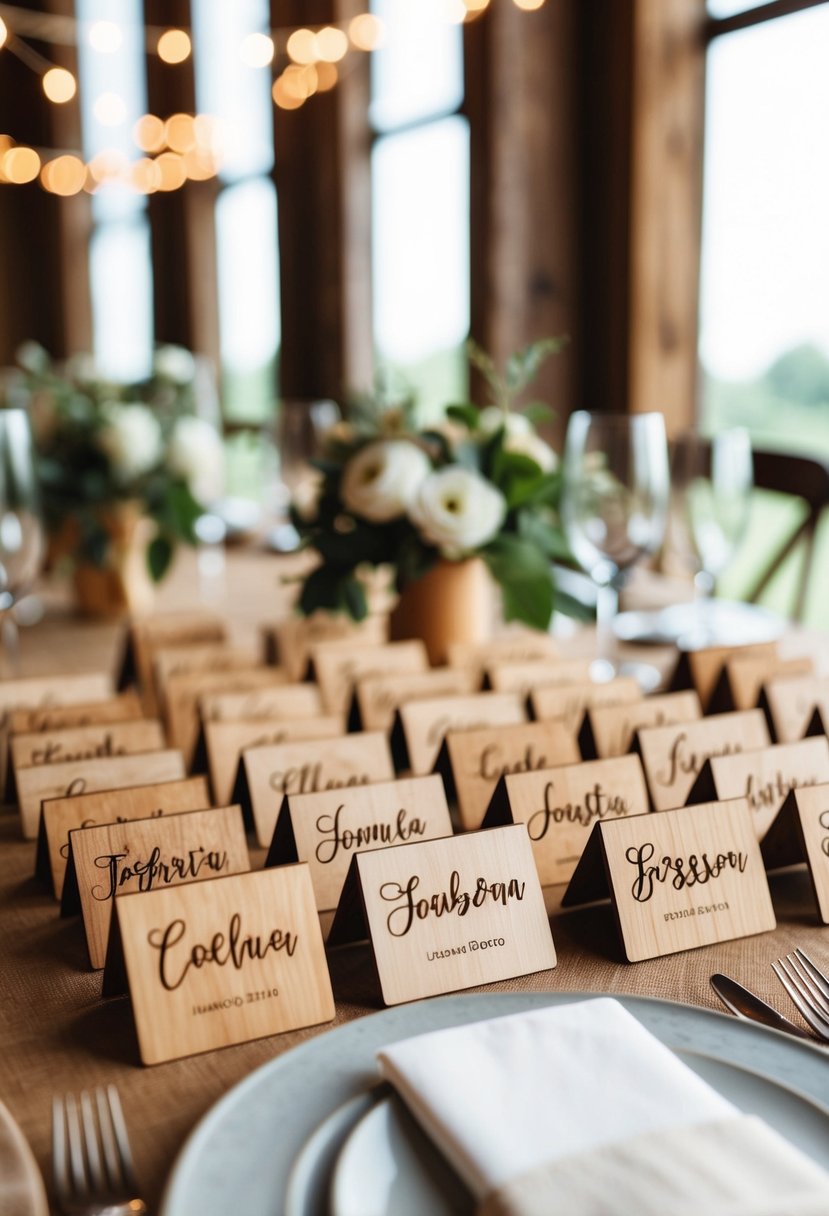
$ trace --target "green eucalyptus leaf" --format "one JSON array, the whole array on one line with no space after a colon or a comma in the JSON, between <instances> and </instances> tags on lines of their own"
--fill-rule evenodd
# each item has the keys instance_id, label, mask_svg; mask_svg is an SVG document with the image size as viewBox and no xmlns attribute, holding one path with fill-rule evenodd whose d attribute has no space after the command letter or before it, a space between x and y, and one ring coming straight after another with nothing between
<instances>
[{"instance_id":1,"label":"green eucalyptus leaf","mask_svg":"<svg viewBox=\"0 0 829 1216\"><path fill-rule=\"evenodd\" d=\"M493 577L501 589L505 620L519 620L537 629L547 630L552 615L554 600L554 581L552 569L549 562L542 552L526 539L505 533L480 552Z\"/></svg>"},{"instance_id":2,"label":"green eucalyptus leaf","mask_svg":"<svg viewBox=\"0 0 829 1216\"><path fill-rule=\"evenodd\" d=\"M174 542L165 534L159 532L150 543L147 550L147 564L152 579L156 582L160 582L168 570L172 561L174 549Z\"/></svg>"},{"instance_id":3,"label":"green eucalyptus leaf","mask_svg":"<svg viewBox=\"0 0 829 1216\"><path fill-rule=\"evenodd\" d=\"M368 604L365 589L362 583L355 576L342 580L342 596L345 607L353 620L358 621L365 619L368 613Z\"/></svg>"},{"instance_id":4,"label":"green eucalyptus leaf","mask_svg":"<svg viewBox=\"0 0 829 1216\"><path fill-rule=\"evenodd\" d=\"M537 511L525 509L517 512L517 530L520 537L532 544L552 560L572 561L572 554L561 527Z\"/></svg>"},{"instance_id":5,"label":"green eucalyptus leaf","mask_svg":"<svg viewBox=\"0 0 829 1216\"><path fill-rule=\"evenodd\" d=\"M480 417L480 412L477 407L471 404L452 404L446 407L445 412L446 416L455 421L459 422L473 431L478 429Z\"/></svg>"}]
</instances>

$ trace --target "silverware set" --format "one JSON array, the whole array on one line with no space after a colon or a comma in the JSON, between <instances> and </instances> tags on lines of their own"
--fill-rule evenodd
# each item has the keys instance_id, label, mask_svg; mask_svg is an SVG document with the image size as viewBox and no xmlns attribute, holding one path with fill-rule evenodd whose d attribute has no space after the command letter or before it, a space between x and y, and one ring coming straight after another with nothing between
<instances>
[{"instance_id":1,"label":"silverware set","mask_svg":"<svg viewBox=\"0 0 829 1216\"><path fill-rule=\"evenodd\" d=\"M723 1004L738 1016L758 1022L814 1042L814 1038L829 1044L829 978L803 950L796 948L793 952L771 963L776 976L813 1032L809 1034L735 981L723 975L715 974L710 977L711 986Z\"/></svg>"},{"instance_id":2,"label":"silverware set","mask_svg":"<svg viewBox=\"0 0 829 1216\"><path fill-rule=\"evenodd\" d=\"M99 1087L92 1094L84 1091L77 1100L73 1094L53 1098L52 1119L53 1170L55 1195L61 1212L66 1216L146 1216L147 1208L138 1195L127 1131L118 1091L112 1084L104 1088Z\"/></svg>"}]
</instances>

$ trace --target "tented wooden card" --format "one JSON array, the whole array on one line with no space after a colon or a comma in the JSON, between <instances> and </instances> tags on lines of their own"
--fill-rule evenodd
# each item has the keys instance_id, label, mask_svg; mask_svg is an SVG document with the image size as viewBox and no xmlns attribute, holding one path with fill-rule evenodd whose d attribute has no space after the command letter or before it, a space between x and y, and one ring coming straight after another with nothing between
<instances>
[{"instance_id":1,"label":"tented wooden card","mask_svg":"<svg viewBox=\"0 0 829 1216\"><path fill-rule=\"evenodd\" d=\"M538 631L520 629L508 632L482 643L458 642L449 643L447 650L449 666L467 668L482 674L487 666L497 663L529 663L557 658L560 652L557 644L549 634Z\"/></svg>"},{"instance_id":2,"label":"tented wooden card","mask_svg":"<svg viewBox=\"0 0 829 1216\"><path fill-rule=\"evenodd\" d=\"M650 727L672 725L698 720L703 716L698 696L694 690L644 697L641 701L618 705L596 706L586 711L579 740L582 754L585 758L609 758L623 755L630 751L637 731Z\"/></svg>"},{"instance_id":3,"label":"tented wooden card","mask_svg":"<svg viewBox=\"0 0 829 1216\"><path fill-rule=\"evenodd\" d=\"M512 822L526 824L541 883L545 886L569 882L596 822L648 813L649 807L647 790L639 756L625 756L570 765L541 772L507 775L498 785L484 820L485 827Z\"/></svg>"},{"instance_id":4,"label":"tented wooden card","mask_svg":"<svg viewBox=\"0 0 829 1216\"><path fill-rule=\"evenodd\" d=\"M153 655L157 648L185 645L203 645L223 642L225 638L225 625L222 619L210 613L197 611L159 614L133 621L127 630L119 680L120 689L136 681L143 694L147 712L157 711L158 705L155 699L153 672Z\"/></svg>"},{"instance_id":5,"label":"tented wooden card","mask_svg":"<svg viewBox=\"0 0 829 1216\"><path fill-rule=\"evenodd\" d=\"M804 859L807 863L821 921L829 925L829 783L790 791L776 819L761 843L761 850L767 869L790 865Z\"/></svg>"},{"instance_id":6,"label":"tented wooden card","mask_svg":"<svg viewBox=\"0 0 829 1216\"><path fill-rule=\"evenodd\" d=\"M773 736L779 742L792 742L803 738L807 733L815 710L820 710L829 723L829 677L802 676L790 678L775 677L766 683L760 694L760 703L767 715Z\"/></svg>"},{"instance_id":7,"label":"tented wooden card","mask_svg":"<svg viewBox=\"0 0 829 1216\"><path fill-rule=\"evenodd\" d=\"M169 749L121 756L44 765L22 769L17 774L17 788L23 835L30 840L37 835L41 803L47 799L62 798L85 793L181 779L186 775L183 758L179 750Z\"/></svg>"},{"instance_id":8,"label":"tented wooden card","mask_svg":"<svg viewBox=\"0 0 829 1216\"><path fill-rule=\"evenodd\" d=\"M754 643L743 646L714 646L693 650L681 650L670 684L671 690L696 689L705 712L726 662L736 655L769 659L777 657L778 651L776 642L763 643Z\"/></svg>"},{"instance_id":9,"label":"tented wooden card","mask_svg":"<svg viewBox=\"0 0 829 1216\"><path fill-rule=\"evenodd\" d=\"M51 880L56 898L61 899L68 856L70 830L106 823L121 823L136 819L156 818L162 815L209 808L210 801L206 778L195 777L184 779L175 779L117 789L109 788L94 792L43 801L38 838L37 875L45 881Z\"/></svg>"},{"instance_id":10,"label":"tented wooden card","mask_svg":"<svg viewBox=\"0 0 829 1216\"><path fill-rule=\"evenodd\" d=\"M635 746L641 755L653 808L657 812L684 806L703 765L710 757L758 750L768 746L770 741L764 715L760 709L720 714L694 722L644 729L637 732Z\"/></svg>"},{"instance_id":11,"label":"tented wooden card","mask_svg":"<svg viewBox=\"0 0 829 1216\"><path fill-rule=\"evenodd\" d=\"M559 720L576 735L580 732L585 712L589 709L604 706L631 704L643 700L642 690L636 680L631 677L618 677L604 683L589 682L551 687L547 686L533 689L530 693L530 705L533 717L538 720Z\"/></svg>"},{"instance_id":12,"label":"tented wooden card","mask_svg":"<svg viewBox=\"0 0 829 1216\"><path fill-rule=\"evenodd\" d=\"M321 641L347 640L354 646L377 646L386 643L388 634L388 618L384 615L371 615L360 622L355 622L343 614L331 614L320 611L306 617L294 616L287 617L264 630L266 656L269 662L280 665L290 681L300 681L306 678L310 662L312 646Z\"/></svg>"},{"instance_id":13,"label":"tented wooden card","mask_svg":"<svg viewBox=\"0 0 829 1216\"><path fill-rule=\"evenodd\" d=\"M410 844L354 855L329 939L331 946L369 936L384 1004L392 1005L556 967L556 954L527 834L523 826L509 826L444 839Z\"/></svg>"},{"instance_id":14,"label":"tented wooden card","mask_svg":"<svg viewBox=\"0 0 829 1216\"><path fill-rule=\"evenodd\" d=\"M516 692L525 697L534 689L549 687L559 687L584 683L590 680L591 660L578 658L568 659L557 658L548 660L538 660L519 663L513 662L488 665L485 670L486 686L497 692Z\"/></svg>"},{"instance_id":15,"label":"tented wooden card","mask_svg":"<svg viewBox=\"0 0 829 1216\"><path fill-rule=\"evenodd\" d=\"M422 775L431 771L435 764L444 738L449 731L462 731L515 724L527 720L524 707L518 694L485 692L464 696L429 698L403 704L398 708L392 733L392 743L397 767L401 770L408 768L414 775Z\"/></svg>"},{"instance_id":16,"label":"tented wooden card","mask_svg":"<svg viewBox=\"0 0 829 1216\"><path fill-rule=\"evenodd\" d=\"M633 962L773 930L776 923L764 867L749 808L744 800L734 800L596 823L562 902L563 907L611 896L626 959Z\"/></svg>"},{"instance_id":17,"label":"tented wooden card","mask_svg":"<svg viewBox=\"0 0 829 1216\"><path fill-rule=\"evenodd\" d=\"M234 692L221 691L206 693L199 698L199 710L202 721L233 721L238 720L310 718L323 716L322 700L317 686L310 683L286 683Z\"/></svg>"},{"instance_id":18,"label":"tented wooden card","mask_svg":"<svg viewBox=\"0 0 829 1216\"><path fill-rule=\"evenodd\" d=\"M159 720L139 719L127 722L96 724L46 732L33 732L12 736L10 740L12 799L20 771L29 768L128 755L162 750L165 746L164 732Z\"/></svg>"},{"instance_id":19,"label":"tented wooden card","mask_svg":"<svg viewBox=\"0 0 829 1216\"><path fill-rule=\"evenodd\" d=\"M8 725L10 734L54 731L103 723L140 720L144 715L140 699L134 690L128 690L105 700L70 705L28 709L17 709L10 712Z\"/></svg>"},{"instance_id":20,"label":"tented wooden card","mask_svg":"<svg viewBox=\"0 0 829 1216\"><path fill-rule=\"evenodd\" d=\"M11 713L18 709L46 709L52 707L91 703L111 699L113 692L113 681L108 673L85 673L83 674L25 678L0 681L0 789L5 789L8 754L8 730Z\"/></svg>"},{"instance_id":21,"label":"tented wooden card","mask_svg":"<svg viewBox=\"0 0 829 1216\"><path fill-rule=\"evenodd\" d=\"M398 845L406 842L452 836L452 829L443 784L439 774L316 793L288 796L282 806L266 862L267 866L299 861L308 861L318 911L333 911L337 906L351 859L355 853Z\"/></svg>"},{"instance_id":22,"label":"tented wooden card","mask_svg":"<svg viewBox=\"0 0 829 1216\"><path fill-rule=\"evenodd\" d=\"M758 839L762 840L775 819L789 792L794 789L829 783L829 740L823 735L791 743L775 745L734 755L713 757L707 761L689 795L688 802L692 804L709 801L745 798L752 812L752 817Z\"/></svg>"},{"instance_id":23,"label":"tented wooden card","mask_svg":"<svg viewBox=\"0 0 829 1216\"><path fill-rule=\"evenodd\" d=\"M203 645L187 645L158 648L154 653L153 666L157 690L162 695L167 682L171 677L200 672L222 672L247 669L258 666L257 656L248 651L232 647L224 643L212 643Z\"/></svg>"},{"instance_id":24,"label":"tented wooden card","mask_svg":"<svg viewBox=\"0 0 829 1216\"><path fill-rule=\"evenodd\" d=\"M250 866L241 808L232 806L74 829L70 833L70 848L62 902L62 915L82 913L91 968L104 968L112 911L116 895L154 890L248 871Z\"/></svg>"},{"instance_id":25,"label":"tented wooden card","mask_svg":"<svg viewBox=\"0 0 829 1216\"><path fill-rule=\"evenodd\" d=\"M198 740L200 722L198 708L201 697L207 693L220 691L237 692L276 687L287 682L285 673L274 667L254 667L242 670L191 672L169 677L166 684L164 699L164 715L170 744L182 750L187 764L190 765Z\"/></svg>"},{"instance_id":26,"label":"tented wooden card","mask_svg":"<svg viewBox=\"0 0 829 1216\"><path fill-rule=\"evenodd\" d=\"M461 826L468 830L480 827L496 786L501 778L510 773L525 773L578 762L580 758L574 735L559 723L526 722L520 724L457 732L451 731L446 735L436 765L437 770L442 773L451 797L455 797Z\"/></svg>"},{"instance_id":27,"label":"tented wooden card","mask_svg":"<svg viewBox=\"0 0 829 1216\"><path fill-rule=\"evenodd\" d=\"M347 713L355 684L359 679L371 676L388 676L394 673L409 674L428 670L429 664L425 645L419 638L372 647L356 647L349 641L327 641L314 644L311 649L311 657L314 673L321 692L324 705L328 713Z\"/></svg>"},{"instance_id":28,"label":"tented wooden card","mask_svg":"<svg viewBox=\"0 0 829 1216\"><path fill-rule=\"evenodd\" d=\"M213 722L204 722L203 729L213 800L218 805L225 805L230 800L237 776L242 752L248 749L289 742L332 738L345 735L345 724L342 716L335 715L315 718Z\"/></svg>"},{"instance_id":29,"label":"tented wooden card","mask_svg":"<svg viewBox=\"0 0 829 1216\"><path fill-rule=\"evenodd\" d=\"M476 672L462 668L444 667L420 672L364 677L358 679L355 689L352 717L353 725L362 730L392 730L396 708L409 701L440 697L471 694L479 690L480 680Z\"/></svg>"},{"instance_id":30,"label":"tented wooden card","mask_svg":"<svg viewBox=\"0 0 829 1216\"><path fill-rule=\"evenodd\" d=\"M743 655L738 650L735 656L726 661L710 698L708 708L708 713L755 708L758 704L763 684L775 678L800 677L813 674L813 663L807 658L782 659L777 655Z\"/></svg>"},{"instance_id":31,"label":"tented wooden card","mask_svg":"<svg viewBox=\"0 0 829 1216\"><path fill-rule=\"evenodd\" d=\"M153 1064L332 1020L336 1010L307 866L300 864L141 893L120 895L116 900L104 985L104 995L113 995L128 982L142 1063Z\"/></svg>"},{"instance_id":32,"label":"tented wooden card","mask_svg":"<svg viewBox=\"0 0 829 1216\"><path fill-rule=\"evenodd\" d=\"M241 804L262 848L270 845L283 799L288 795L367 785L371 782L393 780L394 772L387 736L379 732L363 732L328 740L286 743L250 749L243 752L238 781L233 793L233 801Z\"/></svg>"}]
</instances>

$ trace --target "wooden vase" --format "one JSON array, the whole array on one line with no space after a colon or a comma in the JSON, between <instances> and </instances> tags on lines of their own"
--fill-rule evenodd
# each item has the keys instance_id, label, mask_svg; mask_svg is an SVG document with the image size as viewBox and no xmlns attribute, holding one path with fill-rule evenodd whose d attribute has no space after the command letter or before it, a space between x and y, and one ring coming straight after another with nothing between
<instances>
[{"instance_id":1,"label":"wooden vase","mask_svg":"<svg viewBox=\"0 0 829 1216\"><path fill-rule=\"evenodd\" d=\"M104 565L99 567L89 562L78 562L74 568L73 579L76 606L82 614L100 617L115 617L146 612L153 607L155 592L147 564L147 546L152 537L154 525L143 513L137 504L126 502L111 505L101 517L102 524L110 538Z\"/></svg>"},{"instance_id":2,"label":"wooden vase","mask_svg":"<svg viewBox=\"0 0 829 1216\"><path fill-rule=\"evenodd\" d=\"M392 641L419 637L424 641L431 665L436 666L447 662L449 644L457 642L474 643L484 642L493 635L497 605L495 588L486 566L481 559L474 558L456 562L442 560L425 575L404 588L390 616L390 634Z\"/></svg>"}]
</instances>

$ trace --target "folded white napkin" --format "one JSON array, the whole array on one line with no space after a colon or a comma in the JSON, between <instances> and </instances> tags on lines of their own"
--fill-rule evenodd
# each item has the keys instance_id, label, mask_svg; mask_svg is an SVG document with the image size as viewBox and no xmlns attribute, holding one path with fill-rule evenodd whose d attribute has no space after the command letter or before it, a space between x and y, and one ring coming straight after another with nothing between
<instances>
[{"instance_id":1,"label":"folded white napkin","mask_svg":"<svg viewBox=\"0 0 829 1216\"><path fill-rule=\"evenodd\" d=\"M392 1084L421 1124L479 1201L524 1176L535 1178L590 1153L600 1176L603 1150L634 1138L671 1137L674 1131L694 1125L744 1123L739 1111L691 1071L615 1000L600 998L433 1032L388 1046L378 1054L381 1072ZM591 1206L576 1209L572 1176L568 1182L568 1216L580 1211L603 1214L626 1209L607 1207L607 1195ZM829 1184L829 1176L797 1152L797 1164L804 1163L812 1183ZM572 1173L578 1178L592 1173L582 1160ZM494 1210L533 1211L527 1204ZM768 1133L788 1150L788 1146L775 1133ZM671 1152L678 1151L674 1135Z\"/></svg>"}]
</instances>

